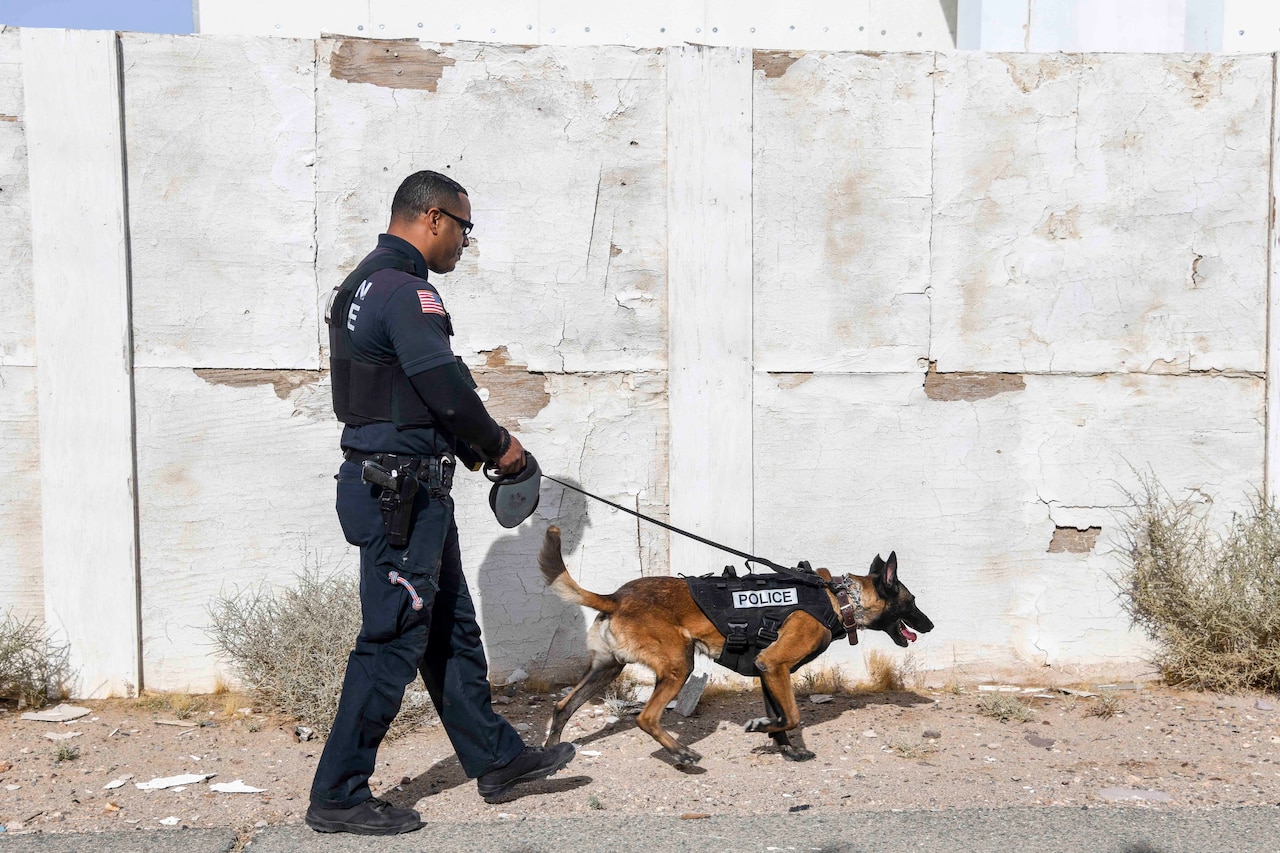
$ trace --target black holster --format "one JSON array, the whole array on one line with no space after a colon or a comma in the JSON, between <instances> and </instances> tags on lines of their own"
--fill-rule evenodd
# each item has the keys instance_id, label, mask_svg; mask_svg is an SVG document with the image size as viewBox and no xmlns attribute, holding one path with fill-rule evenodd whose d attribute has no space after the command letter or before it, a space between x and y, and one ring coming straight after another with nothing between
<instances>
[{"instance_id":1,"label":"black holster","mask_svg":"<svg viewBox=\"0 0 1280 853\"><path fill-rule=\"evenodd\" d=\"M379 505L388 541L392 548L402 549L407 545L413 516L413 504L420 484L412 466L406 465L388 470L372 460L365 460L362 464L362 480L382 488Z\"/></svg>"}]
</instances>

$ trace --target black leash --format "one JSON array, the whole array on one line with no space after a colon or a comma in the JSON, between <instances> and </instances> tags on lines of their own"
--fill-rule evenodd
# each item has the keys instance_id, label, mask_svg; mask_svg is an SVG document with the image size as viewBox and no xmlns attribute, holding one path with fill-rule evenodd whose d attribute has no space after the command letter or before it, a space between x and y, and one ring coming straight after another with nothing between
<instances>
[{"instance_id":1,"label":"black leash","mask_svg":"<svg viewBox=\"0 0 1280 853\"><path fill-rule=\"evenodd\" d=\"M744 559L748 564L755 563L768 567L805 585L830 588L830 584L811 570L807 571L796 568L782 566L776 563L721 544L681 529L591 493L579 487L543 473L543 477L614 508L706 545L737 556Z\"/></svg>"}]
</instances>

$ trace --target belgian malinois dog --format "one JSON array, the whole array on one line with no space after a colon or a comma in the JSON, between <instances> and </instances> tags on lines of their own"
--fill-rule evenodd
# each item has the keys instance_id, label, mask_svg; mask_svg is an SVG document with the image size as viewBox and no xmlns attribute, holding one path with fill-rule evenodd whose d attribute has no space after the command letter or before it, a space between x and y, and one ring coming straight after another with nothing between
<instances>
[{"instance_id":1,"label":"belgian malinois dog","mask_svg":"<svg viewBox=\"0 0 1280 853\"><path fill-rule=\"evenodd\" d=\"M546 745L558 744L565 724L583 704L607 687L628 663L641 663L656 674L654 691L637 718L638 726L670 753L679 765L698 763L701 755L680 743L660 725L661 714L678 693L692 671L696 651L717 659L727 640L696 604L684 579L677 577L647 577L630 581L606 596L582 588L568 573L562 557L560 531L554 525L548 529L539 557L539 568L549 586L561 599L600 611L588 632L589 671L556 706L548 726ZM807 760L815 756L800 744L793 746L787 734L799 724L799 711L791 681L792 670L826 650L833 638L832 632L809 613L800 609L788 615L777 632L777 639L759 652L755 665L761 682L766 716L747 721L745 731L767 733L789 760ZM916 605L914 596L898 578L896 553L886 563L877 556L867 576L847 575L843 578L861 594L855 627L850 628L850 642L856 642L856 628L881 630L903 648L934 625ZM829 591L831 606L840 612L836 596ZM825 569L816 570L828 582L832 575Z\"/></svg>"}]
</instances>

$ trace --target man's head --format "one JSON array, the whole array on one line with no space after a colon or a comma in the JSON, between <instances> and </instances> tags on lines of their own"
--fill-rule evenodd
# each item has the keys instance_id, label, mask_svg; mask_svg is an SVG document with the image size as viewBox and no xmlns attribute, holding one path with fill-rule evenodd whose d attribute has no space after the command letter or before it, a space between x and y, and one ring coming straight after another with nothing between
<instances>
[{"instance_id":1,"label":"man's head","mask_svg":"<svg viewBox=\"0 0 1280 853\"><path fill-rule=\"evenodd\" d=\"M443 274L453 270L469 242L471 207L466 190L451 178L433 171L419 171L404 179L394 196L388 233L400 237L415 246L422 254L430 271Z\"/></svg>"}]
</instances>

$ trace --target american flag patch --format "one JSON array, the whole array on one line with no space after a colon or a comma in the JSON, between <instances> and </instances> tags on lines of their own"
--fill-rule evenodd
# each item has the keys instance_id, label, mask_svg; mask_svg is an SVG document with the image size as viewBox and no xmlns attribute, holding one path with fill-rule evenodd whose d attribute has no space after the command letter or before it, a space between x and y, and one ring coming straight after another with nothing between
<instances>
[{"instance_id":1,"label":"american flag patch","mask_svg":"<svg viewBox=\"0 0 1280 853\"><path fill-rule=\"evenodd\" d=\"M442 303L437 295L433 292L429 290L418 290L417 293L423 314L434 314L446 316L446 312Z\"/></svg>"}]
</instances>

